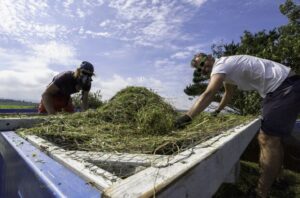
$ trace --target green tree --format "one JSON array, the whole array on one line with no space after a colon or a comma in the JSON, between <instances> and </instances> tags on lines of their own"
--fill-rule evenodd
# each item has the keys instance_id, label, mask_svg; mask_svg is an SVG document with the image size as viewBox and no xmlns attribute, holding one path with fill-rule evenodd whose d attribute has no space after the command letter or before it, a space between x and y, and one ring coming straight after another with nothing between
<instances>
[{"instance_id":1,"label":"green tree","mask_svg":"<svg viewBox=\"0 0 300 198\"><path fill-rule=\"evenodd\" d=\"M88 97L88 108L93 109L95 109L103 105L105 103L102 101L102 97L100 89L95 92L89 92ZM72 100L75 107L76 108L80 108L81 106L81 97L82 97L81 93L77 93L72 96Z\"/></svg>"},{"instance_id":2,"label":"green tree","mask_svg":"<svg viewBox=\"0 0 300 198\"><path fill-rule=\"evenodd\" d=\"M207 77L203 76L199 70L195 69L193 75L193 83L187 86L184 90L185 93L190 96L194 96L198 95L204 91L207 85Z\"/></svg>"},{"instance_id":3,"label":"green tree","mask_svg":"<svg viewBox=\"0 0 300 198\"><path fill-rule=\"evenodd\" d=\"M297 5L290 0L287 0L285 3L280 6L280 9L281 13L285 15L289 19L289 23L286 25L278 28L278 29L280 36L278 44L278 49L279 47L277 54L282 56L281 57L281 62L286 64L292 67L298 74L300 71L300 5Z\"/></svg>"}]
</instances>

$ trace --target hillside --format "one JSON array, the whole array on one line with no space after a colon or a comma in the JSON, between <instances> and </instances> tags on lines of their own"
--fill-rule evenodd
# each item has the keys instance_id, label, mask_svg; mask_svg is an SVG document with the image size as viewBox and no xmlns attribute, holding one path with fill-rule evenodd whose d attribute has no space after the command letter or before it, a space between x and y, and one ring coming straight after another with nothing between
<instances>
[{"instance_id":1,"label":"hillside","mask_svg":"<svg viewBox=\"0 0 300 198\"><path fill-rule=\"evenodd\" d=\"M1 99L0 97L0 108L14 108L18 107L22 108L26 107L28 108L35 107L39 104L36 103L25 101L9 99Z\"/></svg>"}]
</instances>

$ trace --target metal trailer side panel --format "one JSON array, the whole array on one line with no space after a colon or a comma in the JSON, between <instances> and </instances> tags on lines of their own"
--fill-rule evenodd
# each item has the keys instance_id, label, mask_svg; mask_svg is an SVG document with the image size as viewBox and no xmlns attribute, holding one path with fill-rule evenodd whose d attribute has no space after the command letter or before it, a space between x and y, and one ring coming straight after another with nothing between
<instances>
[{"instance_id":1,"label":"metal trailer side panel","mask_svg":"<svg viewBox=\"0 0 300 198\"><path fill-rule=\"evenodd\" d=\"M38 113L38 109L36 108L33 108L29 109L0 109L0 114L13 114L24 113L22 114L26 113L38 114L36 113Z\"/></svg>"},{"instance_id":2,"label":"metal trailer side panel","mask_svg":"<svg viewBox=\"0 0 300 198\"><path fill-rule=\"evenodd\" d=\"M40 151L22 138L13 132L2 132L0 135L0 197L7 197L11 198L18 197L28 198L32 197L39 198L57 197L88 198L101 197L101 192L89 184L88 184L78 176Z\"/></svg>"}]
</instances>

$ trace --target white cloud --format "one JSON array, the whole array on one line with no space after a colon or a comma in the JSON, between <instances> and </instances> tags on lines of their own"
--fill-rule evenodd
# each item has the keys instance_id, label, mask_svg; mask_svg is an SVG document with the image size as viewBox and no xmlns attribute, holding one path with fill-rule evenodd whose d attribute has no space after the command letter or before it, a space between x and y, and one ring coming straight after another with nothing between
<instances>
[{"instance_id":1,"label":"white cloud","mask_svg":"<svg viewBox=\"0 0 300 198\"><path fill-rule=\"evenodd\" d=\"M84 18L86 15L82 10L78 8L77 11L77 13L80 18Z\"/></svg>"},{"instance_id":2,"label":"white cloud","mask_svg":"<svg viewBox=\"0 0 300 198\"><path fill-rule=\"evenodd\" d=\"M16 62L15 60L13 64L19 64L15 65L13 70L1 70L0 75L0 88L1 98L6 98L24 100L33 101L37 102L39 100L42 93L52 78L57 72L53 71L49 69L44 65L43 61L33 60L34 59L29 59L22 62ZM40 67L32 68L32 65L38 66Z\"/></svg>"},{"instance_id":3,"label":"white cloud","mask_svg":"<svg viewBox=\"0 0 300 198\"><path fill-rule=\"evenodd\" d=\"M100 55L106 56L112 58L119 57L117 58L124 57L128 56L128 50L130 49L123 49L125 50L121 49L123 50L118 50L110 51L99 54Z\"/></svg>"},{"instance_id":4,"label":"white cloud","mask_svg":"<svg viewBox=\"0 0 300 198\"><path fill-rule=\"evenodd\" d=\"M0 67L0 88L1 98L6 98L26 100L38 102L40 98L40 96L55 74L62 72L51 68L51 64L59 64L61 65L73 63L79 64L75 57L76 55L70 46L56 44L55 42L51 42L43 45L34 45L31 50L26 51L18 50L7 50L0 47L0 58L1 62Z\"/></svg>"},{"instance_id":5,"label":"white cloud","mask_svg":"<svg viewBox=\"0 0 300 198\"><path fill-rule=\"evenodd\" d=\"M186 110L186 109L190 108L194 101L195 100L190 100L188 96L183 93L183 89L179 82L175 85L171 83L165 82L154 77L147 77L143 76L139 77L128 77L126 78L116 74L109 78L104 80L98 78L93 81L92 91L100 90L104 100L108 100L109 99L122 89L128 86L142 86L152 90L164 98L168 102L178 109L182 109Z\"/></svg>"},{"instance_id":6,"label":"white cloud","mask_svg":"<svg viewBox=\"0 0 300 198\"><path fill-rule=\"evenodd\" d=\"M107 31L111 31L115 38L126 41L133 41L137 44L141 45L159 47L163 47L163 43L168 43L175 39L186 37L181 31L181 27L185 21L188 21L193 15L197 8L190 6L188 10L186 5L179 1L173 1L169 0L165 1L154 1L150 2L145 0L129 0L127 1L113 0L109 2L109 7L117 11L117 15L114 19L110 19L110 24L101 22L101 27L106 27ZM195 4L199 6L203 4L199 1L183 1L189 4ZM122 23L122 26L118 25Z\"/></svg>"},{"instance_id":7,"label":"white cloud","mask_svg":"<svg viewBox=\"0 0 300 198\"><path fill-rule=\"evenodd\" d=\"M74 0L65 0L65 3L64 1L63 6L67 9L71 8L70 7L74 2Z\"/></svg>"},{"instance_id":8,"label":"white cloud","mask_svg":"<svg viewBox=\"0 0 300 198\"><path fill-rule=\"evenodd\" d=\"M184 48L185 50L193 53L193 54L198 52L201 51L202 51L206 48L210 47L211 43L209 42L205 43L203 43L190 46L188 46Z\"/></svg>"},{"instance_id":9,"label":"white cloud","mask_svg":"<svg viewBox=\"0 0 300 198\"><path fill-rule=\"evenodd\" d=\"M102 21L99 25L101 27L106 27L110 22L110 20L104 20L106 21Z\"/></svg>"},{"instance_id":10,"label":"white cloud","mask_svg":"<svg viewBox=\"0 0 300 198\"><path fill-rule=\"evenodd\" d=\"M35 56L43 59L48 61L49 63L53 62L66 65L74 63L74 58L76 54L75 48L66 44L55 42L57 41L52 41L42 44L37 44L32 46L33 54Z\"/></svg>"},{"instance_id":11,"label":"white cloud","mask_svg":"<svg viewBox=\"0 0 300 198\"><path fill-rule=\"evenodd\" d=\"M143 86L157 91L161 91L164 89L162 84L160 80L150 77L129 77L125 78L117 74L114 74L111 79L101 80L96 78L93 82L93 90L98 90L100 89L104 99L108 99L115 95L116 93L117 92L124 88L128 86Z\"/></svg>"},{"instance_id":12,"label":"white cloud","mask_svg":"<svg viewBox=\"0 0 300 198\"><path fill-rule=\"evenodd\" d=\"M176 61L168 59L169 58L163 58L165 59L160 59L155 61L154 64L155 70L156 68L157 75L163 76L163 78L173 81L177 79L178 81L178 76L182 76L180 77L187 76L190 72L190 68L188 67L187 66L186 62L182 63L177 63Z\"/></svg>"},{"instance_id":13,"label":"white cloud","mask_svg":"<svg viewBox=\"0 0 300 198\"><path fill-rule=\"evenodd\" d=\"M179 59L184 59L190 56L190 52L178 52L174 54L170 57L172 58Z\"/></svg>"},{"instance_id":14,"label":"white cloud","mask_svg":"<svg viewBox=\"0 0 300 198\"><path fill-rule=\"evenodd\" d=\"M201 44L189 46L184 47L181 49L177 50L177 52L176 52L170 56L170 58L175 59L182 60L186 59L190 60L195 54L201 52L205 52L205 50L204 49L209 47L212 44L208 43L203 43L205 44Z\"/></svg>"},{"instance_id":15,"label":"white cloud","mask_svg":"<svg viewBox=\"0 0 300 198\"><path fill-rule=\"evenodd\" d=\"M106 38L111 37L111 34L107 32L95 32L88 30L84 32L86 33L84 34L92 36L93 38L97 37L101 37Z\"/></svg>"},{"instance_id":16,"label":"white cloud","mask_svg":"<svg viewBox=\"0 0 300 198\"><path fill-rule=\"evenodd\" d=\"M206 1L202 0L191 0L175 1L171 0L161 1L154 0L150 1L144 0L113 0L109 1L99 0L86 0L78 2L71 0L61 1L37 0L2 0L0 6L0 39L9 39L16 40L23 43L29 43L29 40L43 41L52 40L65 40L73 32L80 32L76 37L89 38L98 38L98 37L115 39L132 43L132 44L156 47L162 48L175 39L181 38L182 39L189 37L181 32L181 28L184 22L189 20L200 6ZM98 13L106 13L103 16Z\"/></svg>"},{"instance_id":17,"label":"white cloud","mask_svg":"<svg viewBox=\"0 0 300 198\"><path fill-rule=\"evenodd\" d=\"M51 23L45 23L45 21L48 17L49 11L49 7L47 4L47 0L29 0L31 1L19 0L12 1L10 0L1 0L0 7L0 35L2 35L0 38L6 35L11 39L19 40L18 41L26 44L28 40L37 39L42 39L49 38L53 39L58 37L62 37L67 31L64 25Z\"/></svg>"},{"instance_id":18,"label":"white cloud","mask_svg":"<svg viewBox=\"0 0 300 198\"><path fill-rule=\"evenodd\" d=\"M187 2L191 4L199 7L204 4L207 0L184 0Z\"/></svg>"}]
</instances>

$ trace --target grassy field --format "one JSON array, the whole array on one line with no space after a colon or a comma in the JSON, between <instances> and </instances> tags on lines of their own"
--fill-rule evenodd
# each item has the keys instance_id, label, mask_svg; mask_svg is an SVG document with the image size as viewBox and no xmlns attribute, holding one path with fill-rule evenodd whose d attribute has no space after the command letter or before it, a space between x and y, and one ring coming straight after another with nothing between
<instances>
[{"instance_id":1,"label":"grassy field","mask_svg":"<svg viewBox=\"0 0 300 198\"><path fill-rule=\"evenodd\" d=\"M16 100L8 99L1 99L0 97L0 109L29 109L36 108L38 104L36 103L25 101Z\"/></svg>"},{"instance_id":2,"label":"grassy field","mask_svg":"<svg viewBox=\"0 0 300 198\"><path fill-rule=\"evenodd\" d=\"M0 103L0 109L32 109L37 107L33 105L1 105Z\"/></svg>"}]
</instances>

